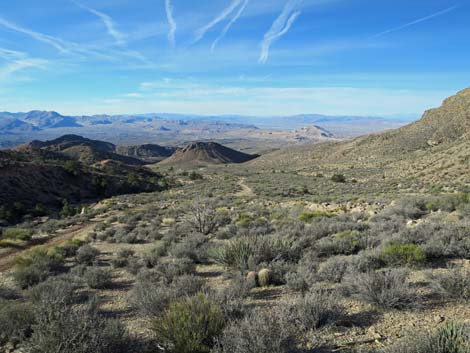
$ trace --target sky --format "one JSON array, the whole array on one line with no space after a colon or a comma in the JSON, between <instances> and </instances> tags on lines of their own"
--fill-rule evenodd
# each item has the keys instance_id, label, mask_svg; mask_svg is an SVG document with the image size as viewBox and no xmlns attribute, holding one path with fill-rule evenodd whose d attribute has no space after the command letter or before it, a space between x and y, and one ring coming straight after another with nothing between
<instances>
[{"instance_id":1,"label":"sky","mask_svg":"<svg viewBox=\"0 0 470 353\"><path fill-rule=\"evenodd\" d=\"M159 112L210 115L232 114L273 116L303 114L402 116L421 113L426 109L440 105L443 99L468 86L470 81L469 55L470 51L470 3L464 1L428 0L133 0L17 0L0 2L0 111L54 110L64 114L122 114Z\"/></svg>"}]
</instances>

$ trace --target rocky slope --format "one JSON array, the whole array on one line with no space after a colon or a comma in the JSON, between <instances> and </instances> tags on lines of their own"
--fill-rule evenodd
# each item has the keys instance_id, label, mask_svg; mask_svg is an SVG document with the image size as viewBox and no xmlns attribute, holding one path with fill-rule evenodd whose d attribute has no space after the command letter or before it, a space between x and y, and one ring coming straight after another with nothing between
<instances>
[{"instance_id":1,"label":"rocky slope","mask_svg":"<svg viewBox=\"0 0 470 353\"><path fill-rule=\"evenodd\" d=\"M206 164L222 164L243 163L259 157L256 155L252 155L237 151L214 142L195 142L197 143L192 143L183 148L179 149L169 158L161 162L161 164L187 164L191 165Z\"/></svg>"},{"instance_id":2,"label":"rocky slope","mask_svg":"<svg viewBox=\"0 0 470 353\"><path fill-rule=\"evenodd\" d=\"M381 133L360 137L350 141L335 143L325 143L313 146L306 146L278 151L268 154L253 162L253 166L260 168L281 168L300 171L307 173L317 171L321 169L335 171L347 170L350 175L358 175L362 178L377 178L390 177L395 179L404 178L415 178L421 181L430 183L437 181L464 182L470 181L470 89L466 89L445 100L441 107L427 111L420 120L398 129Z\"/></svg>"}]
</instances>

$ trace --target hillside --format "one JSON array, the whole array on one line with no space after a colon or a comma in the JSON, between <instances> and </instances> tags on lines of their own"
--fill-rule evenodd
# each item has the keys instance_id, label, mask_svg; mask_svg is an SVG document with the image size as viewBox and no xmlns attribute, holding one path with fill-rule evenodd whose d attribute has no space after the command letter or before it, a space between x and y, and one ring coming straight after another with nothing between
<instances>
[{"instance_id":1,"label":"hillside","mask_svg":"<svg viewBox=\"0 0 470 353\"><path fill-rule=\"evenodd\" d=\"M441 107L427 111L420 120L398 129L381 133L360 137L350 141L298 147L277 151L262 157L251 164L258 168L280 168L307 173L312 173L324 170L333 172L344 171L354 177L365 179L389 177L394 179L405 178L414 178L427 183L439 180L454 182L468 182L470 176L469 172L470 144L470 89L466 89L445 100Z\"/></svg>"},{"instance_id":2,"label":"hillside","mask_svg":"<svg viewBox=\"0 0 470 353\"><path fill-rule=\"evenodd\" d=\"M77 135L65 135L56 139L44 142L36 140L17 147L16 150L23 151L40 151L45 153L50 152L54 152L75 160L89 164L105 160L113 160L132 165L140 165L144 164L142 160L126 156L116 153L117 147L113 144L106 142L88 139Z\"/></svg>"},{"instance_id":3,"label":"hillside","mask_svg":"<svg viewBox=\"0 0 470 353\"><path fill-rule=\"evenodd\" d=\"M0 217L4 217L11 221L40 207L47 213L61 208L65 199L72 204L80 204L120 194L135 193L157 191L164 189L167 183L161 175L141 166L144 162L134 158L119 155L113 152L115 146L105 142L89 140L78 136L70 135L51 141L34 141L26 145L21 146L14 150L8 150L0 153L0 206ZM17 213L11 213L11 210L20 208Z\"/></svg>"},{"instance_id":4,"label":"hillside","mask_svg":"<svg viewBox=\"0 0 470 353\"><path fill-rule=\"evenodd\" d=\"M141 159L147 162L154 163L162 160L171 156L177 149L173 147L166 147L154 144L142 144L144 145L132 146L118 146L116 150L119 154L130 157Z\"/></svg>"},{"instance_id":5,"label":"hillside","mask_svg":"<svg viewBox=\"0 0 470 353\"><path fill-rule=\"evenodd\" d=\"M195 142L197 143L192 143L185 147L177 150L172 156L164 160L159 164L186 164L190 165L209 164L222 164L243 163L259 157L256 155L251 155L243 153L213 142Z\"/></svg>"}]
</instances>

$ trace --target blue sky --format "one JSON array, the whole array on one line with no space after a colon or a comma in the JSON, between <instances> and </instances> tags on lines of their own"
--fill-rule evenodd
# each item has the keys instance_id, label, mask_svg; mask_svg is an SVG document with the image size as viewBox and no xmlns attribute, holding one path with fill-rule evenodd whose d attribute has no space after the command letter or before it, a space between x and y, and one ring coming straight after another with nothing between
<instances>
[{"instance_id":1,"label":"blue sky","mask_svg":"<svg viewBox=\"0 0 470 353\"><path fill-rule=\"evenodd\" d=\"M285 115L307 113L371 115L398 115L421 112L440 103L444 98L469 85L470 69L468 62L470 51L470 4L464 1L428 0L99 0L16 0L1 2L0 7L0 110L25 111L34 109L55 110L65 114L78 114L167 112L205 114Z\"/></svg>"}]
</instances>

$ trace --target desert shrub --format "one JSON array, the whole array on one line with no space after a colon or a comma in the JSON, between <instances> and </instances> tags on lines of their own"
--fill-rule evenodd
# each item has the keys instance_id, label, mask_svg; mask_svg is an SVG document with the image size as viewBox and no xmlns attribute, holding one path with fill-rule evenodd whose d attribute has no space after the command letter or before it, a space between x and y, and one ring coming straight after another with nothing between
<instances>
[{"instance_id":1,"label":"desert shrub","mask_svg":"<svg viewBox=\"0 0 470 353\"><path fill-rule=\"evenodd\" d=\"M354 273L347 276L343 282L343 288L346 294L364 302L378 307L387 309L392 308L400 309L416 305L419 303L417 294L407 280L408 275L408 271L404 269L391 269L359 274Z\"/></svg>"},{"instance_id":2,"label":"desert shrub","mask_svg":"<svg viewBox=\"0 0 470 353\"><path fill-rule=\"evenodd\" d=\"M355 231L344 231L334 235L335 236L320 239L315 245L315 247L319 254L323 256L340 255L349 255L354 254L363 249L364 249L366 244L363 243L359 232Z\"/></svg>"},{"instance_id":3,"label":"desert shrub","mask_svg":"<svg viewBox=\"0 0 470 353\"><path fill-rule=\"evenodd\" d=\"M350 266L351 262L351 257L347 256L335 256L329 258L324 262L319 265L318 274L319 278L323 280L338 283L342 280Z\"/></svg>"},{"instance_id":4,"label":"desert shrub","mask_svg":"<svg viewBox=\"0 0 470 353\"><path fill-rule=\"evenodd\" d=\"M221 224L221 220L220 216L217 212L216 207L213 201L205 199L207 200L200 200L192 204L189 208L187 212L187 217L186 221L191 225L194 230L202 234L207 235L213 233Z\"/></svg>"},{"instance_id":5,"label":"desert shrub","mask_svg":"<svg viewBox=\"0 0 470 353\"><path fill-rule=\"evenodd\" d=\"M209 300L207 296L200 294L199 295L183 299L172 303L162 316L153 320L152 327L160 344L164 347L166 351L176 353L199 353L210 352L211 348L214 344L214 340L222 331L225 323L224 316L219 306Z\"/></svg>"},{"instance_id":6,"label":"desert shrub","mask_svg":"<svg viewBox=\"0 0 470 353\"><path fill-rule=\"evenodd\" d=\"M169 258L165 258L154 267L156 271L160 272L166 279L170 282L176 277L184 275L191 274L195 271L195 266L194 262L190 259L186 258L175 258L171 257Z\"/></svg>"},{"instance_id":7,"label":"desert shrub","mask_svg":"<svg viewBox=\"0 0 470 353\"><path fill-rule=\"evenodd\" d=\"M442 225L438 228L433 230L429 238L422 246L423 249L427 257L431 259L448 258L470 258L470 240L468 228L461 226L449 225Z\"/></svg>"},{"instance_id":8,"label":"desert shrub","mask_svg":"<svg viewBox=\"0 0 470 353\"><path fill-rule=\"evenodd\" d=\"M304 293L309 289L310 285L306 278L301 274L299 272L295 271L296 272L291 272L286 274L285 279L287 287L292 291Z\"/></svg>"},{"instance_id":9,"label":"desert shrub","mask_svg":"<svg viewBox=\"0 0 470 353\"><path fill-rule=\"evenodd\" d=\"M342 174L334 174L331 178L332 181L338 183L345 183L346 181L346 177Z\"/></svg>"},{"instance_id":10,"label":"desert shrub","mask_svg":"<svg viewBox=\"0 0 470 353\"><path fill-rule=\"evenodd\" d=\"M37 305L35 309L35 322L32 328L33 332L31 338L28 343L28 352L33 353L68 352L69 353L87 353L91 352L102 353L123 353L128 352L129 346L129 337L124 327L119 322L107 320L98 314L97 305L95 300L91 300L85 304L80 306L68 305L58 301L54 301L51 305L50 299Z\"/></svg>"},{"instance_id":11,"label":"desert shrub","mask_svg":"<svg viewBox=\"0 0 470 353\"><path fill-rule=\"evenodd\" d=\"M350 259L349 270L364 273L376 270L382 268L384 265L383 261L382 261L380 252L375 249L370 250L365 250L356 255L351 256Z\"/></svg>"},{"instance_id":12,"label":"desert shrub","mask_svg":"<svg viewBox=\"0 0 470 353\"><path fill-rule=\"evenodd\" d=\"M112 272L108 269L97 267L88 267L84 274L83 278L88 286L93 289L104 289L109 288L112 284Z\"/></svg>"},{"instance_id":13,"label":"desert shrub","mask_svg":"<svg viewBox=\"0 0 470 353\"><path fill-rule=\"evenodd\" d=\"M208 295L210 296L211 300L218 304L221 308L227 321L242 318L245 311L244 300L248 295L251 289L257 285L252 281L248 281L245 277L238 275L233 278L229 286L222 288L208 291Z\"/></svg>"},{"instance_id":14,"label":"desert shrub","mask_svg":"<svg viewBox=\"0 0 470 353\"><path fill-rule=\"evenodd\" d=\"M199 234L194 234L182 239L180 242L176 243L169 247L168 252L171 256L178 258L189 258L196 263L203 263L207 261L208 240L206 236L198 235Z\"/></svg>"},{"instance_id":15,"label":"desert shrub","mask_svg":"<svg viewBox=\"0 0 470 353\"><path fill-rule=\"evenodd\" d=\"M469 300L470 298L470 271L468 268L460 267L450 267L447 272L433 273L429 274L428 277L430 281L430 285L434 292L445 298Z\"/></svg>"},{"instance_id":16,"label":"desert shrub","mask_svg":"<svg viewBox=\"0 0 470 353\"><path fill-rule=\"evenodd\" d=\"M72 257L76 256L78 250L80 246L79 244L73 242L69 242L63 245L58 248L58 252L65 258Z\"/></svg>"},{"instance_id":17,"label":"desert shrub","mask_svg":"<svg viewBox=\"0 0 470 353\"><path fill-rule=\"evenodd\" d=\"M307 223L311 223L313 220L321 218L330 218L334 216L334 214L329 212L321 211L315 211L313 212L302 212L298 217L300 221Z\"/></svg>"},{"instance_id":18,"label":"desert shrub","mask_svg":"<svg viewBox=\"0 0 470 353\"><path fill-rule=\"evenodd\" d=\"M295 249L292 246L293 242L291 240L279 237L263 236L257 236L253 237L240 237L229 241L223 245L213 249L210 253L210 257L216 262L225 266L235 268L241 271L254 270L254 266L264 262L268 263L276 259L277 260L283 259L288 261L296 259L299 255L293 253Z\"/></svg>"},{"instance_id":19,"label":"desert shrub","mask_svg":"<svg viewBox=\"0 0 470 353\"><path fill-rule=\"evenodd\" d=\"M20 297L20 293L15 289L0 284L0 300L14 300L19 298Z\"/></svg>"},{"instance_id":20,"label":"desert shrub","mask_svg":"<svg viewBox=\"0 0 470 353\"><path fill-rule=\"evenodd\" d=\"M379 350L379 353L468 353L470 350L470 327L467 325L451 322L433 332L422 332L422 330L418 330L409 334L403 339L389 347Z\"/></svg>"},{"instance_id":21,"label":"desert shrub","mask_svg":"<svg viewBox=\"0 0 470 353\"><path fill-rule=\"evenodd\" d=\"M31 288L28 292L28 297L33 304L46 303L44 302L49 301L54 305L54 301L65 304L73 304L75 300L75 292L79 285L70 275L63 275L62 276L52 277L41 283Z\"/></svg>"},{"instance_id":22,"label":"desert shrub","mask_svg":"<svg viewBox=\"0 0 470 353\"><path fill-rule=\"evenodd\" d=\"M33 234L32 230L28 229L20 228L6 228L8 229L4 229L2 233L0 238L5 239L13 239L18 240L27 241L31 240Z\"/></svg>"},{"instance_id":23,"label":"desert shrub","mask_svg":"<svg viewBox=\"0 0 470 353\"><path fill-rule=\"evenodd\" d=\"M111 263L114 268L124 268L129 265L129 259L133 257L134 253L134 251L130 249L121 249L117 254L115 258L111 260Z\"/></svg>"},{"instance_id":24,"label":"desert shrub","mask_svg":"<svg viewBox=\"0 0 470 353\"><path fill-rule=\"evenodd\" d=\"M138 274L136 282L131 294L131 301L136 308L143 314L147 316L153 316L160 315L170 302L184 296L191 296L201 291L205 282L201 279L191 275L185 275L175 278L169 283L167 279L159 273L153 270L151 271L145 270Z\"/></svg>"},{"instance_id":25,"label":"desert shrub","mask_svg":"<svg viewBox=\"0 0 470 353\"><path fill-rule=\"evenodd\" d=\"M76 256L76 259L79 264L92 265L93 263L96 259L99 254L99 250L87 244L82 246L78 249Z\"/></svg>"},{"instance_id":26,"label":"desert shrub","mask_svg":"<svg viewBox=\"0 0 470 353\"><path fill-rule=\"evenodd\" d=\"M407 244L391 243L384 248L381 253L381 258L384 263L390 266L415 266L421 264L426 261L426 256L423 250L418 246L414 244Z\"/></svg>"},{"instance_id":27,"label":"desert shrub","mask_svg":"<svg viewBox=\"0 0 470 353\"><path fill-rule=\"evenodd\" d=\"M37 284L45 280L51 276L60 273L63 269L63 258L57 253L49 252L41 248L32 251L27 255L23 257L19 257L16 261L16 265L13 276L17 284L22 288L27 288Z\"/></svg>"},{"instance_id":28,"label":"desert shrub","mask_svg":"<svg viewBox=\"0 0 470 353\"><path fill-rule=\"evenodd\" d=\"M22 303L13 301L11 302L0 300L0 345L7 343L11 343L16 344L21 342L27 338L31 332L31 326L33 323L34 318L32 310L29 305Z\"/></svg>"},{"instance_id":29,"label":"desert shrub","mask_svg":"<svg viewBox=\"0 0 470 353\"><path fill-rule=\"evenodd\" d=\"M294 332L291 325L280 313L268 311L259 308L243 319L230 323L224 330L222 334L217 340L217 344L213 353L264 353L268 352L273 353L287 353L292 351Z\"/></svg>"},{"instance_id":30,"label":"desert shrub","mask_svg":"<svg viewBox=\"0 0 470 353\"><path fill-rule=\"evenodd\" d=\"M289 316L290 322L296 322L295 326L304 330L317 329L325 326L334 324L344 317L345 313L344 308L340 305L338 296L334 293L320 288L313 288L303 296L296 299L293 305L291 305Z\"/></svg>"},{"instance_id":31,"label":"desert shrub","mask_svg":"<svg viewBox=\"0 0 470 353\"><path fill-rule=\"evenodd\" d=\"M167 254L168 249L169 245L168 243L164 241L160 241L151 248L144 256L144 258L147 264L147 267L153 267L157 265L162 257L166 256Z\"/></svg>"}]
</instances>

